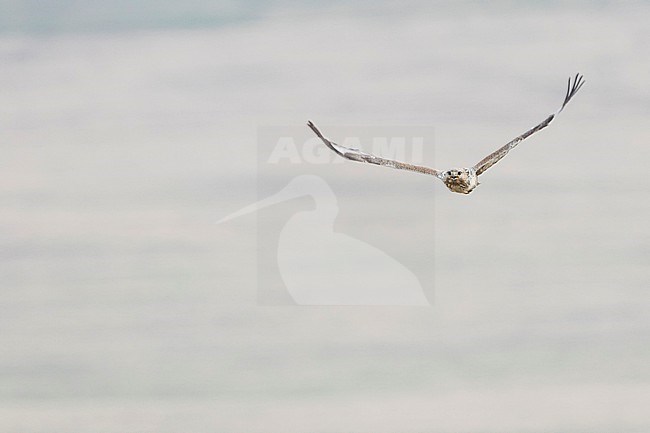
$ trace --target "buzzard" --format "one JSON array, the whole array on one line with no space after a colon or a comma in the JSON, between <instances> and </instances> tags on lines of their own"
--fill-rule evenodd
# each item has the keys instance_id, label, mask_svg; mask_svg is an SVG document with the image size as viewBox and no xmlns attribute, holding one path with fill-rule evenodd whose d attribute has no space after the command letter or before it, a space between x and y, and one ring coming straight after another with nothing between
<instances>
[{"instance_id":1,"label":"buzzard","mask_svg":"<svg viewBox=\"0 0 650 433\"><path fill-rule=\"evenodd\" d=\"M407 170L434 176L443 181L449 190L456 193L469 194L479 185L478 177L504 157L507 153L528 137L549 125L554 118L558 116L584 83L583 75L577 74L574 78L569 78L566 94L562 105L555 113L551 114L539 124L520 135L481 160L474 166L467 168L455 168L443 171L423 166L414 165L394 160L382 158L359 150L342 146L335 143L323 136L319 129L310 121L307 124L326 146L339 155L349 160L374 164L398 169Z\"/></svg>"}]
</instances>

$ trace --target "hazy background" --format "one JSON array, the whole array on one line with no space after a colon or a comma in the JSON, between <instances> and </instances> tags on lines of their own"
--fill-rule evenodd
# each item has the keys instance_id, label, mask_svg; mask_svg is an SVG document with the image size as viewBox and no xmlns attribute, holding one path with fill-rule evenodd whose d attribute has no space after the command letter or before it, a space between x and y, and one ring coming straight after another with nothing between
<instances>
[{"instance_id":1,"label":"hazy background","mask_svg":"<svg viewBox=\"0 0 650 433\"><path fill-rule=\"evenodd\" d=\"M649 2L494 2L489 8L479 2L104 1L0 1L0 429L4 432L374 432L650 432L650 295L649 115L650 111ZM214 221L256 200L257 134L260 125L302 125L308 117L328 125L432 125L436 132L435 164L441 168L471 164L555 110L563 95L566 76L581 71L588 82L555 124L526 142L482 179L483 184L469 198L452 194L431 178L350 164L321 171L327 182L346 182L363 192L363 205L343 213L340 229L351 235L383 217L377 237L379 244L396 229L406 239L416 239L428 220L435 231L435 242L412 252L421 267L434 266L434 279L424 282L433 308L259 306L256 301L256 223L254 214L221 226ZM412 207L436 198L433 213L408 212ZM296 210L312 207L308 200L287 203ZM402 209L402 214L387 218L385 209Z\"/></svg>"}]
</instances>

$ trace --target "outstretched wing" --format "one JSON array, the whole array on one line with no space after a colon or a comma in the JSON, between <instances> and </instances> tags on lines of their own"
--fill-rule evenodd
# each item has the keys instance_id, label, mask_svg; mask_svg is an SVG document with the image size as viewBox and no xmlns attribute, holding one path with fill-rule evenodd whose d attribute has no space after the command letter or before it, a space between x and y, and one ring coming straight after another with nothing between
<instances>
[{"instance_id":1,"label":"outstretched wing","mask_svg":"<svg viewBox=\"0 0 650 433\"><path fill-rule=\"evenodd\" d=\"M549 116L542 122L533 128L527 131L514 139L491 154L486 157L474 166L477 175L480 175L500 160L512 149L529 136L539 131L549 125L554 118L561 112L571 99L584 84L583 76L579 74L576 74L575 78L569 78L567 92L563 103L559 110Z\"/></svg>"},{"instance_id":2,"label":"outstretched wing","mask_svg":"<svg viewBox=\"0 0 650 433\"><path fill-rule=\"evenodd\" d=\"M337 144L324 137L317 127L310 121L306 124L311 128L316 135L323 141L326 146L339 155L349 160L385 166L397 169L407 170L438 177L440 173L439 171L428 167L420 166L383 158L375 156L371 154L365 153L357 149L348 148Z\"/></svg>"}]
</instances>

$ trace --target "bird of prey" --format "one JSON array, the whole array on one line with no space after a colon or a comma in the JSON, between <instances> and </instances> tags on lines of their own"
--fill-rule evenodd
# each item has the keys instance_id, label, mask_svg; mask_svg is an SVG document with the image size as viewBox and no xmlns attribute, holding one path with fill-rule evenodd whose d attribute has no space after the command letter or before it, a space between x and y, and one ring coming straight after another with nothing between
<instances>
[{"instance_id":1,"label":"bird of prey","mask_svg":"<svg viewBox=\"0 0 650 433\"><path fill-rule=\"evenodd\" d=\"M541 123L512 140L471 167L467 168L457 168L441 171L431 168L383 158L363 152L358 149L349 148L339 145L324 137L317 127L310 120L307 124L324 143L329 148L337 154L349 160L374 164L398 169L407 170L434 176L443 181L449 190L456 193L469 194L479 185L478 177L504 157L507 153L525 139L549 125L554 118L560 113L585 82L582 75L578 74L573 78L569 77L567 91L562 105L555 113L551 114Z\"/></svg>"}]
</instances>

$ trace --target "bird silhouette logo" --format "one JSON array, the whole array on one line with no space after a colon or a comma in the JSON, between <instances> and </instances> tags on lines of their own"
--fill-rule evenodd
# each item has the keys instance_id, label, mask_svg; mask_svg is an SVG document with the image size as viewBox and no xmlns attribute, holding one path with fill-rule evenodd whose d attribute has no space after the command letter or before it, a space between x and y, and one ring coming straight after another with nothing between
<instances>
[{"instance_id":1,"label":"bird silhouette logo","mask_svg":"<svg viewBox=\"0 0 650 433\"><path fill-rule=\"evenodd\" d=\"M280 275L289 294L298 305L385 305L430 306L419 281L413 272L397 260L378 248L352 236L334 231L334 225L339 209L336 195L324 179L314 175L301 175L291 179L282 190L221 219L218 223L223 223L246 214L299 197L311 196L316 204L315 209L294 213L282 227L277 248L277 263Z\"/></svg>"}]
</instances>

